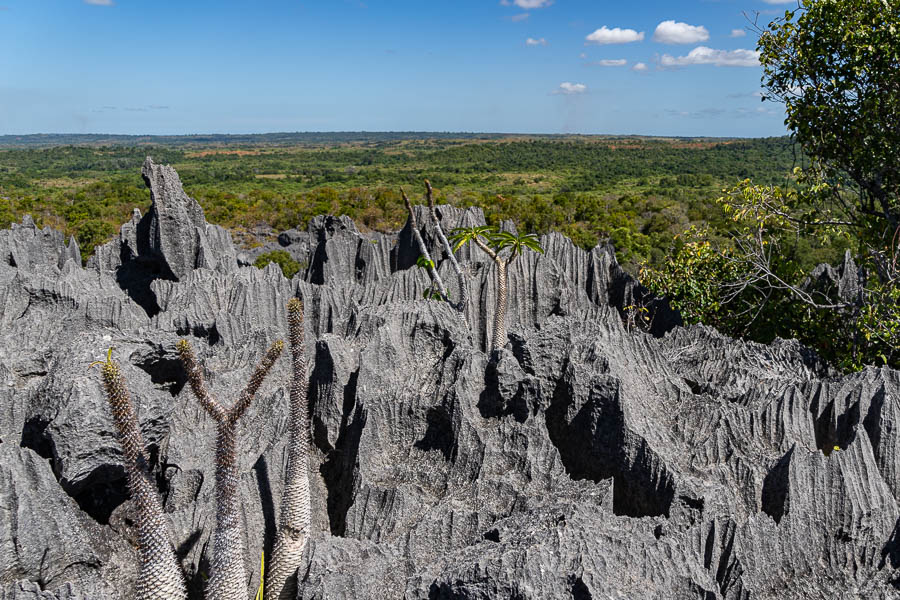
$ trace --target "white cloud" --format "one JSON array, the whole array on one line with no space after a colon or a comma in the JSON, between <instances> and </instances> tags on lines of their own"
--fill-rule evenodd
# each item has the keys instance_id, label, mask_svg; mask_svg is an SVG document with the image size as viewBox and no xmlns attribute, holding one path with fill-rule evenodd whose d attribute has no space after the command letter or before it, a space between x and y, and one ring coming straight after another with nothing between
<instances>
[{"instance_id":1,"label":"white cloud","mask_svg":"<svg viewBox=\"0 0 900 600\"><path fill-rule=\"evenodd\" d=\"M575 95L587 93L587 85L580 83L563 82L552 94L557 95Z\"/></svg>"},{"instance_id":2,"label":"white cloud","mask_svg":"<svg viewBox=\"0 0 900 600\"><path fill-rule=\"evenodd\" d=\"M615 67L624 66L628 63L626 59L604 59L596 61L589 63L593 65L605 67Z\"/></svg>"},{"instance_id":3,"label":"white cloud","mask_svg":"<svg viewBox=\"0 0 900 600\"><path fill-rule=\"evenodd\" d=\"M754 67L759 66L759 60L760 52L743 49L739 49L730 51L713 49L703 46L698 46L689 52L687 56L674 57L664 53L660 58L660 65L665 68L694 65L704 65L708 64L718 66L741 67Z\"/></svg>"},{"instance_id":4,"label":"white cloud","mask_svg":"<svg viewBox=\"0 0 900 600\"><path fill-rule=\"evenodd\" d=\"M702 26L693 26L686 23L667 20L658 24L653 36L653 40L660 43L675 44L691 44L708 40L709 36L708 30Z\"/></svg>"},{"instance_id":5,"label":"white cloud","mask_svg":"<svg viewBox=\"0 0 900 600\"><path fill-rule=\"evenodd\" d=\"M114 6L114 0L84 0L85 3L90 5L105 6Z\"/></svg>"},{"instance_id":6,"label":"white cloud","mask_svg":"<svg viewBox=\"0 0 900 600\"><path fill-rule=\"evenodd\" d=\"M579 54L579 58L584 59L588 58L587 57L587 54L583 52Z\"/></svg>"},{"instance_id":7,"label":"white cloud","mask_svg":"<svg viewBox=\"0 0 900 600\"><path fill-rule=\"evenodd\" d=\"M537 39L529 37L526 41L526 45L531 46L547 46L547 42L545 38L539 38Z\"/></svg>"},{"instance_id":8,"label":"white cloud","mask_svg":"<svg viewBox=\"0 0 900 600\"><path fill-rule=\"evenodd\" d=\"M740 99L753 98L760 99L763 97L763 93L758 90L753 92L736 92L727 94L727 98L734 99Z\"/></svg>"},{"instance_id":9,"label":"white cloud","mask_svg":"<svg viewBox=\"0 0 900 600\"><path fill-rule=\"evenodd\" d=\"M589 43L601 45L608 44L621 44L642 41L644 38L644 32L639 33L632 29L622 29L618 27L610 29L604 26L585 37L588 44Z\"/></svg>"},{"instance_id":10,"label":"white cloud","mask_svg":"<svg viewBox=\"0 0 900 600\"><path fill-rule=\"evenodd\" d=\"M678 110L674 110L670 109L665 112L670 116L675 117L684 117L700 119L707 119L720 117L727 112L725 109L718 107L711 107L694 111Z\"/></svg>"},{"instance_id":11,"label":"white cloud","mask_svg":"<svg viewBox=\"0 0 900 600\"><path fill-rule=\"evenodd\" d=\"M508 6L516 6L523 9L533 9L542 8L550 5L554 2L551 0L501 0L501 5Z\"/></svg>"},{"instance_id":12,"label":"white cloud","mask_svg":"<svg viewBox=\"0 0 900 600\"><path fill-rule=\"evenodd\" d=\"M737 38L746 36L746 30L742 29L733 29L731 32L729 37L733 38Z\"/></svg>"},{"instance_id":13,"label":"white cloud","mask_svg":"<svg viewBox=\"0 0 900 600\"><path fill-rule=\"evenodd\" d=\"M522 13L508 17L510 21L515 22L520 22L525 20L529 18L530 14L528 13Z\"/></svg>"},{"instance_id":14,"label":"white cloud","mask_svg":"<svg viewBox=\"0 0 900 600\"><path fill-rule=\"evenodd\" d=\"M642 62L637 62L632 68L633 71L639 72L643 72L648 70L648 68L647 64Z\"/></svg>"},{"instance_id":15,"label":"white cloud","mask_svg":"<svg viewBox=\"0 0 900 600\"><path fill-rule=\"evenodd\" d=\"M764 107L760 107L755 109L739 108L735 109L735 116L740 118L743 117L752 117L766 115L773 115L777 113L770 109Z\"/></svg>"}]
</instances>

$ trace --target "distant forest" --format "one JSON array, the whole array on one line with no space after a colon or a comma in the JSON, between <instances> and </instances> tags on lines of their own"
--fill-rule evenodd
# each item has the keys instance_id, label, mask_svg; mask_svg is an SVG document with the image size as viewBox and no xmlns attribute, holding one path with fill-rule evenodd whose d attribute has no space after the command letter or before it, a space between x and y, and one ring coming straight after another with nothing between
<instances>
[{"instance_id":1,"label":"distant forest","mask_svg":"<svg viewBox=\"0 0 900 600\"><path fill-rule=\"evenodd\" d=\"M553 140L566 139L640 140L659 139L694 141L729 140L735 138L657 138L641 136L587 135L559 134L527 134L432 132L350 132L293 132L254 134L230 134L154 135L73 134L0 135L0 148L48 147L61 146L131 146L146 145L171 147L212 146L220 147L237 146L285 146L359 144L388 144L400 141L455 141L463 143L473 140L492 140L539 139Z\"/></svg>"},{"instance_id":2,"label":"distant forest","mask_svg":"<svg viewBox=\"0 0 900 600\"><path fill-rule=\"evenodd\" d=\"M403 186L413 198L420 196L426 177L435 185L439 202L483 208L490 224L512 218L523 232L562 231L586 249L603 240L614 244L622 262L631 269L661 261L678 235L694 224L725 236L731 222L715 201L723 189L748 178L758 183L789 185L791 169L804 161L789 138L739 139L618 137L614 136L514 136L483 134L360 133L348 132L214 136L155 137L74 135L0 136L0 180L0 228L31 214L40 225L50 225L77 237L85 257L116 232L135 207L146 212L150 197L138 173L146 155L177 168L187 191L201 203L210 221L228 227L244 245L260 243L267 234L294 227L304 228L311 217L324 213L350 215L363 229L392 230L402 227L406 216L398 189ZM810 264L834 257L840 248L810 246L805 254Z\"/></svg>"}]
</instances>

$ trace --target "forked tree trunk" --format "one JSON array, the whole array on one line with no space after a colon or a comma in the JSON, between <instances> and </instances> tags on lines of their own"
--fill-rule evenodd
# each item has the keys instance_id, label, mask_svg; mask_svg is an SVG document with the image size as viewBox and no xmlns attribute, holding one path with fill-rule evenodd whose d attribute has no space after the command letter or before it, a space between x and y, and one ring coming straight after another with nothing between
<instances>
[{"instance_id":1,"label":"forked tree trunk","mask_svg":"<svg viewBox=\"0 0 900 600\"><path fill-rule=\"evenodd\" d=\"M214 549L206 595L208 599L243 600L247 598L247 583L248 579L244 561L243 542L244 535L238 494L239 478L236 463L236 439L235 424L227 421L218 423L216 449L216 528L214 536Z\"/></svg>"},{"instance_id":2,"label":"forked tree trunk","mask_svg":"<svg viewBox=\"0 0 900 600\"><path fill-rule=\"evenodd\" d=\"M214 534L210 579L207 584L206 597L210 600L247 600L247 572L244 564L243 525L240 514L239 483L236 454L236 425L249 406L256 392L282 351L283 343L279 341L273 344L255 370L238 401L228 411L209 395L202 372L190 344L185 340L181 340L177 347L186 370L191 388L200 403L217 422L216 465L216 528Z\"/></svg>"}]
</instances>

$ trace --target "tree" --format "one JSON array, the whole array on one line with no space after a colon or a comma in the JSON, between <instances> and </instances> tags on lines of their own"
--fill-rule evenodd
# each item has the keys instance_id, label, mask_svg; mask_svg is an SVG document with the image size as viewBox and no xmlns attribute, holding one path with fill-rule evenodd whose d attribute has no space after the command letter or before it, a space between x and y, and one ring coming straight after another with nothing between
<instances>
[{"instance_id":1,"label":"tree","mask_svg":"<svg viewBox=\"0 0 900 600\"><path fill-rule=\"evenodd\" d=\"M802 189L798 202L781 203L789 210L767 211L786 228L817 236L844 236L856 242L857 261L863 265L865 284L858 298L818 299L782 280L778 286L789 291L795 299L820 311L838 309L852 333L851 356L844 357L849 367L875 361L896 364L900 315L897 304L900 275L897 266L900 225L900 24L900 0L801 0L797 9L770 23L760 36L758 46L764 71L762 82L768 97L785 103L786 124L813 164L806 172L799 172ZM753 189L742 197L756 207L778 195L779 190ZM793 210L800 204L807 204L808 212ZM755 257L764 255L756 243Z\"/></svg>"},{"instance_id":2,"label":"tree","mask_svg":"<svg viewBox=\"0 0 900 600\"><path fill-rule=\"evenodd\" d=\"M103 384L122 448L129 491L136 506L136 525L138 532L138 545L140 568L135 593L136 600L179 600L187 598L185 580L171 542L161 501L150 471L143 438L125 380L118 363L112 360L112 347L105 360L94 364L100 364Z\"/></svg>"},{"instance_id":3,"label":"tree","mask_svg":"<svg viewBox=\"0 0 900 600\"><path fill-rule=\"evenodd\" d=\"M507 340L505 317L507 302L507 271L510 264L527 249L543 254L543 249L539 244L537 236L533 234L516 235L508 232L502 232L491 226L475 226L467 228L456 228L451 233L450 240L454 245L453 252L472 241L495 262L497 269L497 295L491 345L492 350L505 347Z\"/></svg>"},{"instance_id":4,"label":"tree","mask_svg":"<svg viewBox=\"0 0 900 600\"><path fill-rule=\"evenodd\" d=\"M764 99L783 102L786 113L785 122L810 164L805 168L795 167L792 181L781 187L759 186L746 179L719 200L733 224L731 243L693 255L688 244L675 251L662 271L644 273L646 281L657 291L671 295L674 303L715 317L734 333L767 343L775 336L796 337L842 368L854 370L875 362L900 367L900 104L900 0L800 0L798 7L758 30ZM799 258L811 248L837 253L851 250L838 281L829 269L811 271ZM693 279L687 287L675 284L688 268L698 273L697 261L703 274L728 274L723 280L715 277Z\"/></svg>"},{"instance_id":5,"label":"tree","mask_svg":"<svg viewBox=\"0 0 900 600\"><path fill-rule=\"evenodd\" d=\"M292 298L288 304L289 340L292 356L292 378L290 390L290 413L288 423L290 438L285 483L281 506L281 514L269 568L266 578L265 593L266 600L288 600L296 597L296 573L302 562L302 556L311 530L311 513L308 471L308 457L311 439L308 419L306 362L303 350L303 303L297 298Z\"/></svg>"},{"instance_id":6,"label":"tree","mask_svg":"<svg viewBox=\"0 0 900 600\"><path fill-rule=\"evenodd\" d=\"M786 110L786 124L807 155L813 159L815 168L832 186L831 199L847 221L882 240L892 236L900 220L900 75L900 0L801 0L798 9L790 11L761 30L758 47L764 72L762 79L766 98L783 102Z\"/></svg>"},{"instance_id":7,"label":"tree","mask_svg":"<svg viewBox=\"0 0 900 600\"><path fill-rule=\"evenodd\" d=\"M208 393L203 372L188 340L180 340L176 346L188 377L188 381L195 396L203 407L217 423L215 492L216 496L216 526L214 534L214 546L210 578L207 585L206 596L218 600L244 600L246 596L247 577L244 561L243 543L244 535L240 509L239 484L240 478L237 467L237 423L246 411L266 376L283 350L283 342L277 341L269 348L234 405L227 409Z\"/></svg>"},{"instance_id":8,"label":"tree","mask_svg":"<svg viewBox=\"0 0 900 600\"><path fill-rule=\"evenodd\" d=\"M409 215L411 229L420 251L421 255L417 261L417 265L426 269L432 281L432 286L430 290L426 292L426 296L433 295L435 288L439 298L449 303L450 301L447 289L440 275L420 232L417 218L414 211L411 202L401 186L400 191Z\"/></svg>"},{"instance_id":9,"label":"tree","mask_svg":"<svg viewBox=\"0 0 900 600\"><path fill-rule=\"evenodd\" d=\"M216 444L216 519L210 577L205 597L218 600L245 599L247 579L243 559L243 535L238 484L236 426L284 348L281 340L272 344L256 368L237 402L228 410L208 393L201 367L189 342L182 340L177 343L177 350L187 373L191 389L201 404L218 423L218 434ZM179 600L187 597L185 581L170 539L160 499L151 475L138 422L120 367L112 358L111 348L106 360L90 364L101 366L103 384L123 449L129 489L136 504L140 571L135 597L139 600ZM299 298L292 298L287 305L292 366L288 431L290 437L280 520L268 571L262 570L258 599L281 600L296 597L296 576L311 529L311 508L308 469L308 457L311 441L307 403L307 367L303 347L303 304Z\"/></svg>"},{"instance_id":10,"label":"tree","mask_svg":"<svg viewBox=\"0 0 900 600\"><path fill-rule=\"evenodd\" d=\"M462 269L457 260L443 229L440 217L435 206L433 191L430 181L425 179L426 192L426 196L430 214L435 232L447 257L457 276L458 284L458 299L456 303L456 307L461 319L465 322L465 311L468 301L468 284L467 279Z\"/></svg>"},{"instance_id":11,"label":"tree","mask_svg":"<svg viewBox=\"0 0 900 600\"><path fill-rule=\"evenodd\" d=\"M430 182L426 178L425 182L427 199L432 225L445 253L457 276L459 298L455 303L450 299L448 291L437 270L437 266L430 253L420 233L418 221L409 198L401 187L400 191L408 213L411 227L413 234L421 253L417 265L427 270L432 280L432 288L426 292L426 297L436 296L445 301L455 308L462 321L466 322L465 314L468 298L468 287L466 278L457 260L444 231L434 203L433 190Z\"/></svg>"}]
</instances>

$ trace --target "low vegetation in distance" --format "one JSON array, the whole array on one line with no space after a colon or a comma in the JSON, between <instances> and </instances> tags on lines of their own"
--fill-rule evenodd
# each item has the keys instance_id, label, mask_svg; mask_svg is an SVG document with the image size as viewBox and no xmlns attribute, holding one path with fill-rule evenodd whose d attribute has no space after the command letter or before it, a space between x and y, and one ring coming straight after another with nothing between
<instances>
[{"instance_id":1,"label":"low vegetation in distance","mask_svg":"<svg viewBox=\"0 0 900 600\"><path fill-rule=\"evenodd\" d=\"M255 136L138 137L126 136L0 136L0 228L31 214L39 225L50 225L76 237L86 259L96 245L109 239L136 208L146 212L150 197L137 174L146 155L177 168L187 192L201 203L209 221L229 228L246 246L260 242L256 227L263 223L275 231L303 227L317 214L347 214L363 229L384 231L400 229L407 218L399 185L419 189L426 177L434 184L437 203L482 207L490 225L512 218L522 233L562 232L587 249L606 239L615 245L620 261L635 274L642 263L656 265L666 256L676 236L696 224L724 234L730 222L715 201L724 189L747 177L759 183L785 183L792 169L803 161L788 138L742 139L616 137L612 136L514 136L446 134L270 134ZM810 264L832 258L832 248L812 245L807 249Z\"/></svg>"}]
</instances>

